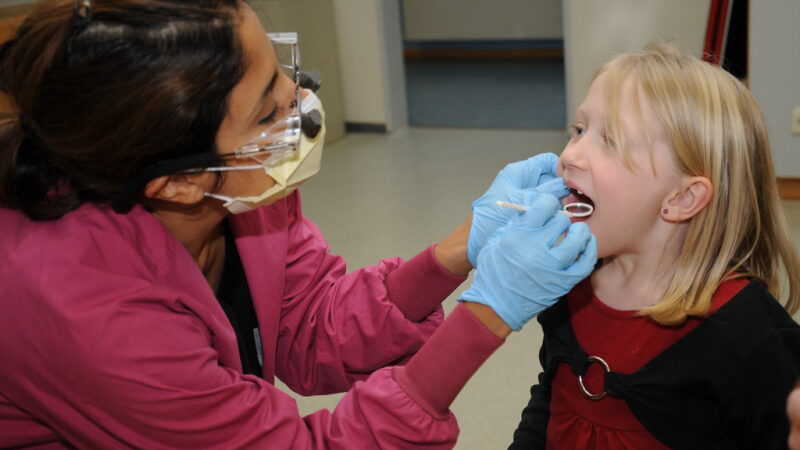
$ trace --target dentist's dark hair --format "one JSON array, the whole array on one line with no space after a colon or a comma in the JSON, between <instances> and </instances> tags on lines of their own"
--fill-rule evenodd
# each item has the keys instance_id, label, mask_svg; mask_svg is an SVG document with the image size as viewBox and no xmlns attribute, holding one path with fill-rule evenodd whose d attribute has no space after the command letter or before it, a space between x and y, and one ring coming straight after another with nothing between
<instances>
[{"instance_id":1,"label":"dentist's dark hair","mask_svg":"<svg viewBox=\"0 0 800 450\"><path fill-rule=\"evenodd\" d=\"M74 0L54 0L41 3L25 20L12 40L0 46L0 92L8 97L15 111L0 120L0 205L21 210L34 220L56 219L88 202L113 206L117 212L128 212L136 202L114 202L133 175L162 160L215 151L215 136L225 115L228 95L242 77L245 61L236 30L240 20L241 0L92 0L90 15L78 15Z\"/></svg>"}]
</instances>

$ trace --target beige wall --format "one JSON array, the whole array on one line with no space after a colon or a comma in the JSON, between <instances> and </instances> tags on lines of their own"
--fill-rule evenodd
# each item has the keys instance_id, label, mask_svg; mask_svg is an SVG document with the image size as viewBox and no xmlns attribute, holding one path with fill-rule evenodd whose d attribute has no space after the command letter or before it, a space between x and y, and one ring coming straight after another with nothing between
<instances>
[{"instance_id":1,"label":"beige wall","mask_svg":"<svg viewBox=\"0 0 800 450\"><path fill-rule=\"evenodd\" d=\"M27 4L34 3L34 0L0 0L0 8L3 8L14 5Z\"/></svg>"},{"instance_id":2,"label":"beige wall","mask_svg":"<svg viewBox=\"0 0 800 450\"><path fill-rule=\"evenodd\" d=\"M14 36L17 28L23 20L25 15L32 9L32 5L24 4L16 4L8 7L5 3L0 2L0 43L10 39ZM15 107L9 97L0 92L0 118L16 117Z\"/></svg>"},{"instance_id":3,"label":"beige wall","mask_svg":"<svg viewBox=\"0 0 800 450\"><path fill-rule=\"evenodd\" d=\"M800 18L800 0L750 0L749 84L752 92L763 110L769 132L777 175L783 177L800 177L800 136L791 134L790 123L790 113L794 107L800 107L800 27L797 22Z\"/></svg>"},{"instance_id":4,"label":"beige wall","mask_svg":"<svg viewBox=\"0 0 800 450\"><path fill-rule=\"evenodd\" d=\"M565 45L565 64L567 95L567 124L583 98L594 71L604 62L615 54L639 49L649 42L657 40L677 39L677 45L685 51L698 55L702 54L706 23L711 0L656 0L646 1L624 0L563 0Z\"/></svg>"},{"instance_id":5,"label":"beige wall","mask_svg":"<svg viewBox=\"0 0 800 450\"><path fill-rule=\"evenodd\" d=\"M0 1L0 43L13 38L17 28L22 22L26 14L27 14L33 9L34 5L20 3L10 6Z\"/></svg>"},{"instance_id":6,"label":"beige wall","mask_svg":"<svg viewBox=\"0 0 800 450\"><path fill-rule=\"evenodd\" d=\"M265 28L270 32L289 31L298 32L303 68L320 70L322 74L322 86L319 96L325 108L326 116L327 142L332 142L344 135L344 112L339 65L340 59L338 54L332 0L250 0L250 4L259 15Z\"/></svg>"},{"instance_id":7,"label":"beige wall","mask_svg":"<svg viewBox=\"0 0 800 450\"><path fill-rule=\"evenodd\" d=\"M377 1L367 0L333 0L337 38L339 43L340 67L342 78L342 87L345 97L344 108L346 121L365 123L385 123L386 119L385 111L387 103L384 92L386 65L381 53L382 28L380 18L380 8Z\"/></svg>"},{"instance_id":8,"label":"beige wall","mask_svg":"<svg viewBox=\"0 0 800 450\"><path fill-rule=\"evenodd\" d=\"M333 0L339 53L346 122L385 125L389 132L406 125L407 120L400 20L399 0Z\"/></svg>"},{"instance_id":9,"label":"beige wall","mask_svg":"<svg viewBox=\"0 0 800 450\"><path fill-rule=\"evenodd\" d=\"M403 0L404 37L409 40L481 40L504 39L559 39L563 36L561 16L562 11L561 0Z\"/></svg>"}]
</instances>

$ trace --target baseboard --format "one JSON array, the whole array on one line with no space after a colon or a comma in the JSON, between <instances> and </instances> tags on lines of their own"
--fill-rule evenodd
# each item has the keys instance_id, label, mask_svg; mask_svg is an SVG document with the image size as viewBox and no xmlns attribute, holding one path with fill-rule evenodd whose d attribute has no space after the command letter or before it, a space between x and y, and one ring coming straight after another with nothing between
<instances>
[{"instance_id":1,"label":"baseboard","mask_svg":"<svg viewBox=\"0 0 800 450\"><path fill-rule=\"evenodd\" d=\"M563 39L535 39L533 40L460 40L448 41L444 40L434 41L404 41L404 58L409 59L563 59Z\"/></svg>"},{"instance_id":2,"label":"baseboard","mask_svg":"<svg viewBox=\"0 0 800 450\"><path fill-rule=\"evenodd\" d=\"M387 131L386 125L381 123L373 123L351 122L345 122L345 132L352 132L375 133L385 134Z\"/></svg>"},{"instance_id":3,"label":"baseboard","mask_svg":"<svg viewBox=\"0 0 800 450\"><path fill-rule=\"evenodd\" d=\"M778 177L777 179L778 191L781 198L785 200L800 200L800 178L792 177Z\"/></svg>"},{"instance_id":4,"label":"baseboard","mask_svg":"<svg viewBox=\"0 0 800 450\"><path fill-rule=\"evenodd\" d=\"M518 60L543 59L563 59L564 55L563 50L559 49L530 49L526 50L520 49L498 50L438 50L406 49L404 52L404 58L410 60L435 59L495 59Z\"/></svg>"}]
</instances>

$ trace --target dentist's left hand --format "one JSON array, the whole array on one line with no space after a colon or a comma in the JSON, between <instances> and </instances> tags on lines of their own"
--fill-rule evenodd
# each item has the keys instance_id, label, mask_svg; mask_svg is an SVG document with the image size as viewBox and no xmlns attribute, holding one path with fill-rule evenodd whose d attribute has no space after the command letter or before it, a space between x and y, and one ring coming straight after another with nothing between
<instances>
[{"instance_id":1,"label":"dentist's left hand","mask_svg":"<svg viewBox=\"0 0 800 450\"><path fill-rule=\"evenodd\" d=\"M497 201L502 201L510 203L522 203L523 198L530 198L530 191L535 190L541 193L552 195L558 198L565 196L568 192L561 178L556 178L558 156L552 153L546 153L537 155L526 160L511 163L501 170L487 191L472 204L473 213L467 251L469 261L474 267L478 267L478 254L486 243L490 235L499 228L507 224L510 219L517 216L519 212L497 205Z\"/></svg>"}]
</instances>

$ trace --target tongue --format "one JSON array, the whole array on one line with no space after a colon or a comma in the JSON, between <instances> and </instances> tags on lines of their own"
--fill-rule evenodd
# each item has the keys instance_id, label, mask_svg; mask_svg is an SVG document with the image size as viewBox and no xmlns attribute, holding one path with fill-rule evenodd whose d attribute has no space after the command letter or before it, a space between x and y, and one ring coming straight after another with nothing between
<instances>
[{"instance_id":1,"label":"tongue","mask_svg":"<svg viewBox=\"0 0 800 450\"><path fill-rule=\"evenodd\" d=\"M570 192L566 197L564 197L563 203L567 204L580 202L583 201L578 198L578 197L574 192Z\"/></svg>"}]
</instances>

